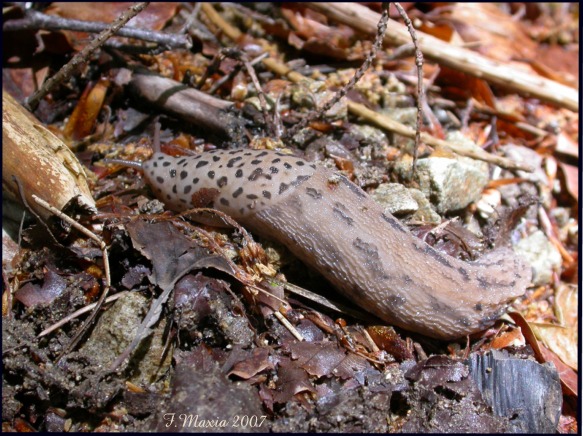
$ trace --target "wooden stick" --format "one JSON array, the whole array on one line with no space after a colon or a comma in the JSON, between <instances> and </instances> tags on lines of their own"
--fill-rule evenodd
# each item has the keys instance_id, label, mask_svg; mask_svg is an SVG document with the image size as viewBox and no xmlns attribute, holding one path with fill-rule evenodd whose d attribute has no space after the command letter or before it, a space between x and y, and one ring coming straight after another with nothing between
<instances>
[{"instance_id":1,"label":"wooden stick","mask_svg":"<svg viewBox=\"0 0 583 436\"><path fill-rule=\"evenodd\" d=\"M578 111L579 105L579 92L575 89L536 75L527 73L505 65L467 49L458 47L438 39L430 35L417 31L419 46L424 55L435 62L530 96L543 100L574 111ZM329 3L307 2L306 5L336 21L340 22L367 34L375 34L380 15L366 7L356 3ZM410 37L405 26L394 22L389 25L385 38L385 44L400 45L409 43Z\"/></svg>"}]
</instances>

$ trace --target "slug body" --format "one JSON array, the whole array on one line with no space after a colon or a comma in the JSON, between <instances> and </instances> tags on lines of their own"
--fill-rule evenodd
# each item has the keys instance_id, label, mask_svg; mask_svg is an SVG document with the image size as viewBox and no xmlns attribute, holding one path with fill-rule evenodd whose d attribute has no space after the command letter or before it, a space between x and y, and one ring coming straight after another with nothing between
<instances>
[{"instance_id":1,"label":"slug body","mask_svg":"<svg viewBox=\"0 0 583 436\"><path fill-rule=\"evenodd\" d=\"M257 150L214 150L195 156L174 158L158 152L142 165L145 176L158 198L174 210L180 211L195 207L213 207L228 214L255 233L283 243L303 262L314 267L351 301L389 323L438 339L454 339L489 327L506 309L507 303L524 293L531 280L531 268L509 249L500 248L485 255L475 262L464 262L439 252L414 236L391 215L387 213L362 190L343 176L298 158L273 151Z\"/></svg>"}]
</instances>

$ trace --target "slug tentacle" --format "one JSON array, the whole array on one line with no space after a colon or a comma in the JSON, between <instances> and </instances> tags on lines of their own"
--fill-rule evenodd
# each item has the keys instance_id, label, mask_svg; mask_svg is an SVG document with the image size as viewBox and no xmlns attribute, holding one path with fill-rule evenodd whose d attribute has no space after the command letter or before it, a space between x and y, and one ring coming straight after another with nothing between
<instances>
[{"instance_id":1,"label":"slug tentacle","mask_svg":"<svg viewBox=\"0 0 583 436\"><path fill-rule=\"evenodd\" d=\"M215 150L189 157L171 157L158 152L142 165L145 177L156 195L172 209L181 211L194 207L213 207L230 215L254 232L282 243L308 265L313 266L343 294L364 309L386 321L407 329L440 339L453 339L488 327L505 311L508 303L525 292L531 278L530 267L509 249L503 248L492 251L476 262L463 262L440 252L415 237L391 215L387 213L363 191L344 177L299 158L275 151L245 150Z\"/></svg>"}]
</instances>

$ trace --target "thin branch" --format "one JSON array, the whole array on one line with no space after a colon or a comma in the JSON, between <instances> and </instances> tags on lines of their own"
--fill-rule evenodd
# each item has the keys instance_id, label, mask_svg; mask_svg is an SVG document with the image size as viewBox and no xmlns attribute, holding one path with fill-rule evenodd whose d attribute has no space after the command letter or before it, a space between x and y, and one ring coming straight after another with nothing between
<instances>
[{"instance_id":1,"label":"thin branch","mask_svg":"<svg viewBox=\"0 0 583 436\"><path fill-rule=\"evenodd\" d=\"M421 127L423 111L424 101L425 97L423 85L423 54L420 49L416 33L414 29L413 25L406 12L398 2L395 2L394 5L403 19L410 35L415 49L415 61L417 69L418 80L417 87L417 108L416 131L414 148L412 169L411 173L412 177L415 175L418 156L418 149L421 142Z\"/></svg>"},{"instance_id":2,"label":"thin branch","mask_svg":"<svg viewBox=\"0 0 583 436\"><path fill-rule=\"evenodd\" d=\"M133 5L103 31L97 36L54 75L46 81L40 89L27 99L26 104L30 110L34 110L42 98L52 91L58 84L67 80L76 72L78 68L88 60L89 56L103 44L107 40L123 27L128 21L147 7L150 2L142 2Z\"/></svg>"},{"instance_id":3,"label":"thin branch","mask_svg":"<svg viewBox=\"0 0 583 436\"><path fill-rule=\"evenodd\" d=\"M59 16L49 15L33 10L27 10L25 17L20 19L10 20L3 24L3 31L6 32L22 30L35 30L39 29L56 31L63 30L69 30L90 33L99 33L109 28L109 23L71 19L65 18ZM126 26L113 33L118 36L142 40L156 43L170 48L177 49L183 48L189 50L192 46L192 40L188 35L180 34L171 34L152 30Z\"/></svg>"}]
</instances>

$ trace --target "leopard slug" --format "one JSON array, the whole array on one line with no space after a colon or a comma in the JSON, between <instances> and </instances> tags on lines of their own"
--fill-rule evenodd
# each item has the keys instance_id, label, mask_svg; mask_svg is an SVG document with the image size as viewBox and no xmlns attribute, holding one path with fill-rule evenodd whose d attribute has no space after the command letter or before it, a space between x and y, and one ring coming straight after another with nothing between
<instances>
[{"instance_id":1,"label":"leopard slug","mask_svg":"<svg viewBox=\"0 0 583 436\"><path fill-rule=\"evenodd\" d=\"M275 151L242 149L207 151L195 156L173 157L158 152L141 164L144 176L158 198L176 212L196 207L213 207L231 216L256 234L279 241L307 265L311 265L348 298L363 309L394 325L435 338L447 340L458 338L489 327L504 313L510 301L523 294L531 279L531 268L509 248L499 248L488 253L475 262L465 262L441 253L414 236L395 218L345 177L301 159Z\"/></svg>"}]
</instances>

